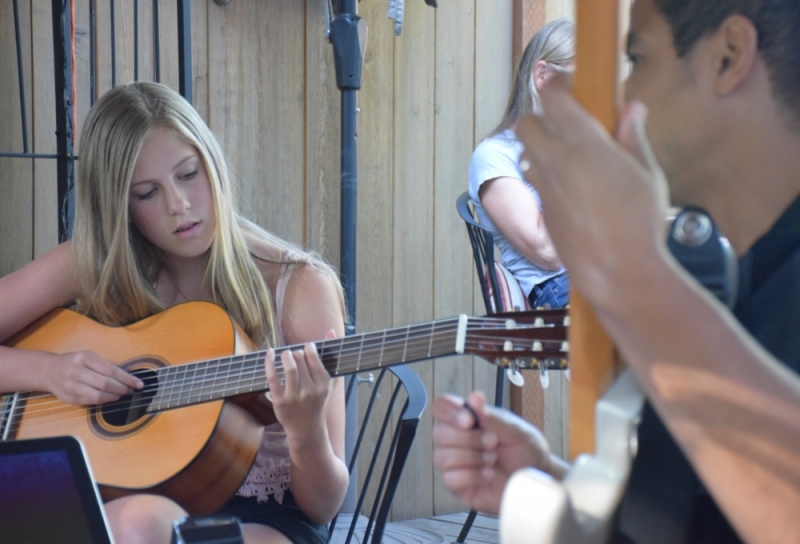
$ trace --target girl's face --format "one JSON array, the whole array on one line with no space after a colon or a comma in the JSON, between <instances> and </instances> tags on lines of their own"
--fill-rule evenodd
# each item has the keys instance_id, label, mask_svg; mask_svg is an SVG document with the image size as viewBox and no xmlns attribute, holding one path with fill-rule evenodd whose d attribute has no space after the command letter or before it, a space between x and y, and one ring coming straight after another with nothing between
<instances>
[{"instance_id":1,"label":"girl's face","mask_svg":"<svg viewBox=\"0 0 800 544\"><path fill-rule=\"evenodd\" d=\"M129 193L129 211L132 222L149 241L170 257L189 259L205 255L212 243L216 225L213 198L209 180L202 160L195 148L183 140L172 130L156 127L147 135L135 165Z\"/></svg>"}]
</instances>

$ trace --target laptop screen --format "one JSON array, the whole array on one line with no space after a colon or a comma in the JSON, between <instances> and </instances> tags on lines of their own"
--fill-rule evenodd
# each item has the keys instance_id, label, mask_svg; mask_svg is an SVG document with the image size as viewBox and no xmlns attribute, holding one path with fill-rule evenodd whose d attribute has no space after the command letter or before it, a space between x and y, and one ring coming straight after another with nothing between
<instances>
[{"instance_id":1,"label":"laptop screen","mask_svg":"<svg viewBox=\"0 0 800 544\"><path fill-rule=\"evenodd\" d=\"M100 499L81 444L74 437L54 437L40 439L0 442L0 532L0 544L13 543L21 544L30 543L45 544L49 543L78 542L112 544Z\"/></svg>"}]
</instances>

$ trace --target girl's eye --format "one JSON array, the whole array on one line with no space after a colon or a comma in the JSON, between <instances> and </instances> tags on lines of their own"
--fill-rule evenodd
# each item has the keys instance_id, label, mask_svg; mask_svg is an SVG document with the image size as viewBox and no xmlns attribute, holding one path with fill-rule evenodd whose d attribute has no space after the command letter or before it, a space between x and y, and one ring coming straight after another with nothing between
<instances>
[{"instance_id":1,"label":"girl's eye","mask_svg":"<svg viewBox=\"0 0 800 544\"><path fill-rule=\"evenodd\" d=\"M138 194L134 195L137 199L142 200L146 200L150 198L155 194L156 190L156 188L155 187L145 193L142 194Z\"/></svg>"},{"instance_id":2,"label":"girl's eye","mask_svg":"<svg viewBox=\"0 0 800 544\"><path fill-rule=\"evenodd\" d=\"M198 171L196 169L186 174L179 176L179 179L185 180L189 180L193 178L197 175Z\"/></svg>"}]
</instances>

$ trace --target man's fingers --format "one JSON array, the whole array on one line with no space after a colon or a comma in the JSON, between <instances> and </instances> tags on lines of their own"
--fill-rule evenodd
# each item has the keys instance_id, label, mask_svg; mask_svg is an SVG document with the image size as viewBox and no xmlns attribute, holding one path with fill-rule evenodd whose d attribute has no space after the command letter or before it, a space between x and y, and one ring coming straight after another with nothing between
<instances>
[{"instance_id":1,"label":"man's fingers","mask_svg":"<svg viewBox=\"0 0 800 544\"><path fill-rule=\"evenodd\" d=\"M434 400L433 407L433 416L436 421L450 425L463 430L475 428L479 426L479 421L476 422L476 417L480 418L485 403L483 393L475 391L468 397L466 401L463 398L448 394L441 396Z\"/></svg>"},{"instance_id":2,"label":"man's fingers","mask_svg":"<svg viewBox=\"0 0 800 544\"><path fill-rule=\"evenodd\" d=\"M444 484L452 493L457 494L468 491L472 491L484 483L484 479L482 475L482 469L457 469L448 471L442 473L442 480Z\"/></svg>"},{"instance_id":3,"label":"man's fingers","mask_svg":"<svg viewBox=\"0 0 800 544\"><path fill-rule=\"evenodd\" d=\"M524 116L517 121L515 132L519 140L523 143L525 150L521 157L521 161L528 161L529 165L521 165L527 180L540 191L540 179L546 171L550 154L551 142L553 137L550 133L550 129L546 125L544 117L529 115Z\"/></svg>"},{"instance_id":4,"label":"man's fingers","mask_svg":"<svg viewBox=\"0 0 800 544\"><path fill-rule=\"evenodd\" d=\"M450 394L445 394L435 399L432 405L432 415L436 421L449 425L458 426L458 416L459 412L463 406L464 399Z\"/></svg>"},{"instance_id":5,"label":"man's fingers","mask_svg":"<svg viewBox=\"0 0 800 544\"><path fill-rule=\"evenodd\" d=\"M479 429L471 430L464 430L453 425L436 420L433 427L432 434L433 441L436 447L452 447L465 448L479 450L483 450L482 439L483 431Z\"/></svg>"},{"instance_id":6,"label":"man's fingers","mask_svg":"<svg viewBox=\"0 0 800 544\"><path fill-rule=\"evenodd\" d=\"M484 466L493 464L496 460L497 456L495 452L485 452L472 449L441 447L436 447L433 452L433 463L436 468L441 471L448 471L456 469L464 469L468 468L472 469L481 470Z\"/></svg>"}]
</instances>

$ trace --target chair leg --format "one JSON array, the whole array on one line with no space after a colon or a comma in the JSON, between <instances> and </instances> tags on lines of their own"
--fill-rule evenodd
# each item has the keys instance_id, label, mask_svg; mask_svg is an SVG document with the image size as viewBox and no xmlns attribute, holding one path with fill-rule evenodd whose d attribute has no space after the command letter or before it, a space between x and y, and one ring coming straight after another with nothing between
<instances>
[{"instance_id":1,"label":"chair leg","mask_svg":"<svg viewBox=\"0 0 800 544\"><path fill-rule=\"evenodd\" d=\"M502 407L505 375L503 367L498 367L497 369L495 398L495 407ZM467 518L455 543L459 544L463 544L465 541L477 515L477 511L471 510L469 513Z\"/></svg>"}]
</instances>

